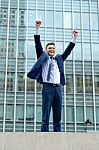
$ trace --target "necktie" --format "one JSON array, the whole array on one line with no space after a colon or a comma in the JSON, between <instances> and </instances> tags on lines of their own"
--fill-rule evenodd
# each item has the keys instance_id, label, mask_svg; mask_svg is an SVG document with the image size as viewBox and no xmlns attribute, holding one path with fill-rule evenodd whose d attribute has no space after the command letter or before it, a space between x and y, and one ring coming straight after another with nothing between
<instances>
[{"instance_id":1,"label":"necktie","mask_svg":"<svg viewBox=\"0 0 99 150\"><path fill-rule=\"evenodd\" d=\"M51 70L55 69L53 68L54 66L53 62L53 58L51 56L50 60L51 59L48 70L47 81L51 80L50 79L51 74Z\"/></svg>"}]
</instances>

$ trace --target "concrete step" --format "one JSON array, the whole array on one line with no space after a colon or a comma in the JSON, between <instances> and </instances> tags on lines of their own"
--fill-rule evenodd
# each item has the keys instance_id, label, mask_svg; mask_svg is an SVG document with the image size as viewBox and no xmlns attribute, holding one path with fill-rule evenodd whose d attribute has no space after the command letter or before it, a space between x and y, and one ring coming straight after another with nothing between
<instances>
[{"instance_id":1,"label":"concrete step","mask_svg":"<svg viewBox=\"0 0 99 150\"><path fill-rule=\"evenodd\" d=\"M37 132L29 132L21 133L17 132L13 133L13 132L11 133L0 133L0 150L99 150L99 134L98 132L86 133L70 133L60 132L62 133L56 132L58 133L52 132L47 133Z\"/></svg>"}]
</instances>

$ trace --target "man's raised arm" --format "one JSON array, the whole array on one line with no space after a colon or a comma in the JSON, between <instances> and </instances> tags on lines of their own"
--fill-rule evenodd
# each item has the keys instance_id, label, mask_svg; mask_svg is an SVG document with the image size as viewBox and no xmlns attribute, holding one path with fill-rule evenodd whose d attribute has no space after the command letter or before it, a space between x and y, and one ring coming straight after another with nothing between
<instances>
[{"instance_id":1,"label":"man's raised arm","mask_svg":"<svg viewBox=\"0 0 99 150\"><path fill-rule=\"evenodd\" d=\"M41 22L42 21L38 20L36 21L35 21L36 35L34 35L35 47L36 49L37 59L42 55L43 51L43 50L40 40L40 35L38 35L39 27L40 29Z\"/></svg>"},{"instance_id":2,"label":"man's raised arm","mask_svg":"<svg viewBox=\"0 0 99 150\"><path fill-rule=\"evenodd\" d=\"M73 38L65 50L61 56L62 56L63 62L68 56L68 54L69 56L71 52L75 45L76 40L78 35L78 32L74 30L73 33Z\"/></svg>"}]
</instances>

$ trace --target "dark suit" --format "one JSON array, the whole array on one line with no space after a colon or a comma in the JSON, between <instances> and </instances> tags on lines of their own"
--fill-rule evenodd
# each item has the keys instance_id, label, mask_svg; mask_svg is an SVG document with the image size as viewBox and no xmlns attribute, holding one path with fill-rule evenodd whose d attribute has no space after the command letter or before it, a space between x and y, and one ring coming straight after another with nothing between
<instances>
[{"instance_id":1,"label":"dark suit","mask_svg":"<svg viewBox=\"0 0 99 150\"><path fill-rule=\"evenodd\" d=\"M61 113L62 97L61 86L55 86L55 87L48 84L44 84L43 86L42 95L42 124L41 131L49 131L48 127L49 125L49 119L51 107L52 105L53 111L53 119L54 131L56 132L61 131L61 123L60 125L61 117ZM38 59L36 63L34 65L30 71L27 75L28 77L32 79L36 79L39 83L43 84L42 75L42 64L46 62L49 57L43 49L40 40L40 35L36 35L34 36L36 49L37 59ZM68 46L64 52L61 55L59 54L56 55L55 58L57 62L60 74L60 85L65 85L64 68L63 63L68 56L71 52L75 45L74 43L70 42ZM47 100L47 104L46 102ZM46 113L46 117L45 115Z\"/></svg>"}]
</instances>

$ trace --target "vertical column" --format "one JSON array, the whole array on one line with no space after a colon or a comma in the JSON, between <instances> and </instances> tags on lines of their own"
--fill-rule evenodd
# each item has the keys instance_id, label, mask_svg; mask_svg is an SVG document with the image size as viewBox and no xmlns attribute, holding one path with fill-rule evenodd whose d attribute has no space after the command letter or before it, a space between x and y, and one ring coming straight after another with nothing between
<instances>
[{"instance_id":1,"label":"vertical column","mask_svg":"<svg viewBox=\"0 0 99 150\"><path fill-rule=\"evenodd\" d=\"M43 7L45 7L44 20L45 20L44 25L44 46L46 42L46 20L47 16L46 18L47 8L47 1L45 0L45 6Z\"/></svg>"},{"instance_id":2,"label":"vertical column","mask_svg":"<svg viewBox=\"0 0 99 150\"><path fill-rule=\"evenodd\" d=\"M37 101L36 103L37 96L36 92L37 94L36 86L37 82L35 80L35 93L34 106L34 132L36 132L36 119L37 121L36 117L36 113L37 107L36 108L37 103L36 105ZM38 1L36 0L36 16L35 16L37 20L38 15L37 17L37 7ZM35 54L35 61L36 59L36 52Z\"/></svg>"},{"instance_id":3,"label":"vertical column","mask_svg":"<svg viewBox=\"0 0 99 150\"><path fill-rule=\"evenodd\" d=\"M25 74L27 74L27 56L28 42L28 0L26 2L26 7L27 5L26 9L27 13L26 14L26 21L27 19L26 26L26 43L25 56ZM25 94L24 107L24 133L26 130L26 106L27 92L27 79L25 76Z\"/></svg>"},{"instance_id":4,"label":"vertical column","mask_svg":"<svg viewBox=\"0 0 99 150\"><path fill-rule=\"evenodd\" d=\"M56 41L56 28L55 15L56 9L55 8L55 4L56 6L55 0L53 0L53 9L54 7L53 12L53 39L55 43Z\"/></svg>"},{"instance_id":5,"label":"vertical column","mask_svg":"<svg viewBox=\"0 0 99 150\"><path fill-rule=\"evenodd\" d=\"M83 69L82 67L83 71L82 69L83 73L83 92L84 106L84 123L86 120L86 108L85 95L85 75L84 62L84 54L83 41L83 24L82 11L82 0L81 1L81 8L80 6L81 14L80 16L81 20L81 43L82 57L82 63Z\"/></svg>"},{"instance_id":6,"label":"vertical column","mask_svg":"<svg viewBox=\"0 0 99 150\"><path fill-rule=\"evenodd\" d=\"M63 15L63 49L65 49L65 15L64 12L65 14L64 9L64 3L65 5L64 0L62 0L62 5L63 9L62 13ZM66 85L64 85L64 119L65 131L66 133ZM64 72L66 72L66 68L65 63L64 61ZM66 77L65 75L65 79L66 81Z\"/></svg>"},{"instance_id":7,"label":"vertical column","mask_svg":"<svg viewBox=\"0 0 99 150\"><path fill-rule=\"evenodd\" d=\"M17 72L18 58L18 32L19 28L18 30L19 24L19 0L18 0L17 13L17 29L16 42L16 58L15 71L15 93L14 106L14 126L13 130L15 133L15 127L16 113L16 99L17 85Z\"/></svg>"},{"instance_id":8,"label":"vertical column","mask_svg":"<svg viewBox=\"0 0 99 150\"><path fill-rule=\"evenodd\" d=\"M92 63L92 76L93 90L93 97L94 111L94 122L95 132L96 130L96 109L95 105L96 107L95 102L95 90L94 77L94 70L93 57L93 48L92 41L93 43L92 36L92 23L91 19L92 21L91 14L91 0L89 0L89 8L90 14L89 12L90 18L90 43L91 51L91 55L92 61L91 59Z\"/></svg>"},{"instance_id":9,"label":"vertical column","mask_svg":"<svg viewBox=\"0 0 99 150\"><path fill-rule=\"evenodd\" d=\"M8 62L8 50L9 36L9 25L10 11L10 0L9 0L8 5L8 17L7 30L7 42L6 55L6 60L5 73L5 90L4 94L5 92L4 99L4 112L3 125L3 132L5 132L5 120L6 106L6 99L7 85L7 76Z\"/></svg>"},{"instance_id":10,"label":"vertical column","mask_svg":"<svg viewBox=\"0 0 99 150\"><path fill-rule=\"evenodd\" d=\"M74 88L74 119L75 129L75 133L77 129L76 128L76 88L75 75L75 51L73 51L73 74ZM73 0L72 1L72 29L74 29L74 23L73 10Z\"/></svg>"}]
</instances>

